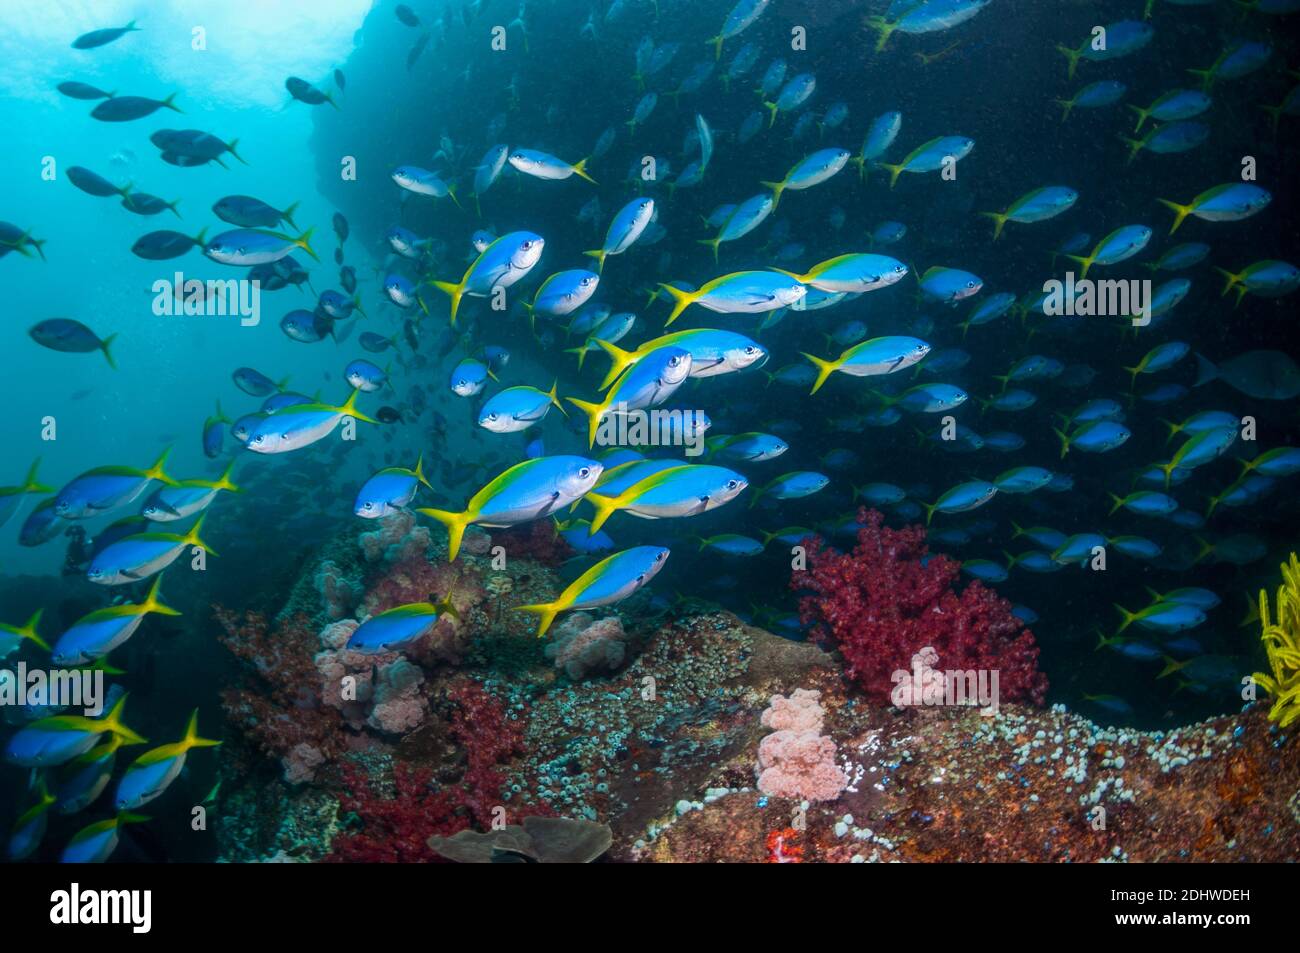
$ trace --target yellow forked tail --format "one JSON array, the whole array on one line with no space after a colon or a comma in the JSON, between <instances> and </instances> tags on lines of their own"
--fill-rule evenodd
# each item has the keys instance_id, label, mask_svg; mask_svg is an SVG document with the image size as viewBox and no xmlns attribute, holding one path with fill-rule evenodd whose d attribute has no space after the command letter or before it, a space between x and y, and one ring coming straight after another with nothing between
<instances>
[{"instance_id":1,"label":"yellow forked tail","mask_svg":"<svg viewBox=\"0 0 1300 953\"><path fill-rule=\"evenodd\" d=\"M599 387L602 391L610 387L622 372L635 361L633 353L619 348L615 345L600 339L592 339L611 359L611 366L605 378Z\"/></svg>"},{"instance_id":2,"label":"yellow forked tail","mask_svg":"<svg viewBox=\"0 0 1300 953\"><path fill-rule=\"evenodd\" d=\"M606 409L604 404L583 401L576 398L569 397L565 399L578 408L588 417L589 447L593 447L601 421Z\"/></svg>"},{"instance_id":3,"label":"yellow forked tail","mask_svg":"<svg viewBox=\"0 0 1300 953\"><path fill-rule=\"evenodd\" d=\"M818 369L818 375L811 390L810 395L818 392L832 373L840 368L840 363L836 360L824 360L806 352L799 352Z\"/></svg>"},{"instance_id":4,"label":"yellow forked tail","mask_svg":"<svg viewBox=\"0 0 1300 953\"><path fill-rule=\"evenodd\" d=\"M450 310L450 325L455 328L459 307L464 294L465 285L463 281L459 283L453 283L438 281L433 281L433 286L448 295L451 299Z\"/></svg>"},{"instance_id":5,"label":"yellow forked tail","mask_svg":"<svg viewBox=\"0 0 1300 953\"><path fill-rule=\"evenodd\" d=\"M660 284L659 288L668 293L674 301L674 307L665 323L665 327L670 326L680 315L688 307L700 297L699 292L687 292L667 284Z\"/></svg>"},{"instance_id":6,"label":"yellow forked tail","mask_svg":"<svg viewBox=\"0 0 1300 953\"><path fill-rule=\"evenodd\" d=\"M201 737L198 733L198 708L192 711L187 727L185 735L181 742L182 748L186 750L202 747L213 747L221 745L220 741Z\"/></svg>"},{"instance_id":7,"label":"yellow forked tail","mask_svg":"<svg viewBox=\"0 0 1300 953\"><path fill-rule=\"evenodd\" d=\"M121 719L127 697L124 693L105 717L103 721L106 730L121 738L123 743L129 745L147 743L146 739L134 732L123 724Z\"/></svg>"},{"instance_id":8,"label":"yellow forked tail","mask_svg":"<svg viewBox=\"0 0 1300 953\"><path fill-rule=\"evenodd\" d=\"M889 21L881 16L870 16L864 21L867 27L878 34L878 38L874 48L875 52L883 51L890 37L898 25L898 21Z\"/></svg>"},{"instance_id":9,"label":"yellow forked tail","mask_svg":"<svg viewBox=\"0 0 1300 953\"><path fill-rule=\"evenodd\" d=\"M762 186L773 191L773 199L772 212L775 212L780 200L782 194L786 187L786 180L779 181L781 182L763 181L759 182Z\"/></svg>"},{"instance_id":10,"label":"yellow forked tail","mask_svg":"<svg viewBox=\"0 0 1300 953\"><path fill-rule=\"evenodd\" d=\"M310 239L315 228L313 227L307 229L295 239L293 241L294 245L302 249L316 261L320 260L318 256L310 246Z\"/></svg>"},{"instance_id":11,"label":"yellow forked tail","mask_svg":"<svg viewBox=\"0 0 1300 953\"><path fill-rule=\"evenodd\" d=\"M979 215L994 221L994 229L993 240L996 241L1000 238L1006 222L1008 221L1008 216L1002 213L988 212L983 212Z\"/></svg>"},{"instance_id":12,"label":"yellow forked tail","mask_svg":"<svg viewBox=\"0 0 1300 953\"><path fill-rule=\"evenodd\" d=\"M1064 255L1068 259L1082 265L1082 270L1080 276L1081 280L1086 278L1092 265L1096 259L1090 256L1085 257L1072 255Z\"/></svg>"},{"instance_id":13,"label":"yellow forked tail","mask_svg":"<svg viewBox=\"0 0 1300 953\"><path fill-rule=\"evenodd\" d=\"M589 157L582 159L571 167L573 172L585 180L594 185L599 184L586 172L586 167Z\"/></svg>"},{"instance_id":14,"label":"yellow forked tail","mask_svg":"<svg viewBox=\"0 0 1300 953\"><path fill-rule=\"evenodd\" d=\"M1137 618L1139 614L1130 612L1118 604L1114 604L1114 608L1121 614L1122 622L1116 634L1123 633Z\"/></svg>"},{"instance_id":15,"label":"yellow forked tail","mask_svg":"<svg viewBox=\"0 0 1300 953\"><path fill-rule=\"evenodd\" d=\"M140 604L141 614L148 613L170 616L181 616L180 612L160 602L160 592L161 576L157 576L154 581L144 601Z\"/></svg>"},{"instance_id":16,"label":"yellow forked tail","mask_svg":"<svg viewBox=\"0 0 1300 953\"><path fill-rule=\"evenodd\" d=\"M539 617L539 623L536 635L539 639L546 633L557 615L562 609L555 603L548 603L544 604L534 604L515 607L515 611L520 611L535 614Z\"/></svg>"},{"instance_id":17,"label":"yellow forked tail","mask_svg":"<svg viewBox=\"0 0 1300 953\"><path fill-rule=\"evenodd\" d=\"M1057 44L1057 51L1067 58L1068 64L1068 78L1073 79L1077 68L1078 62L1082 54L1082 50L1074 50L1063 45Z\"/></svg>"},{"instance_id":18,"label":"yellow forked tail","mask_svg":"<svg viewBox=\"0 0 1300 953\"><path fill-rule=\"evenodd\" d=\"M1162 199L1156 199L1159 203L1175 212L1175 218L1171 226L1169 234L1173 234L1181 225L1187 216L1192 213L1193 207L1189 205L1180 205L1174 202Z\"/></svg>"},{"instance_id":19,"label":"yellow forked tail","mask_svg":"<svg viewBox=\"0 0 1300 953\"><path fill-rule=\"evenodd\" d=\"M457 557L466 528L474 521L474 515L468 511L457 513L430 508L418 508L416 512L430 517L441 523L447 528L449 536L448 547L448 561L454 561Z\"/></svg>"},{"instance_id":20,"label":"yellow forked tail","mask_svg":"<svg viewBox=\"0 0 1300 953\"><path fill-rule=\"evenodd\" d=\"M603 274L603 267L608 253L604 248L585 251L582 254L596 259L598 264L598 274Z\"/></svg>"},{"instance_id":21,"label":"yellow forked tail","mask_svg":"<svg viewBox=\"0 0 1300 953\"><path fill-rule=\"evenodd\" d=\"M344 416L350 417L355 420L368 423L378 423L375 419L357 411L355 407L355 403L361 391L354 389L342 406L332 409Z\"/></svg>"},{"instance_id":22,"label":"yellow forked tail","mask_svg":"<svg viewBox=\"0 0 1300 953\"><path fill-rule=\"evenodd\" d=\"M200 533L207 514L203 513L198 519L188 532L183 536L181 541L183 546L196 546L202 549L206 554L214 556L220 555L214 550L200 537Z\"/></svg>"},{"instance_id":23,"label":"yellow forked tail","mask_svg":"<svg viewBox=\"0 0 1300 953\"><path fill-rule=\"evenodd\" d=\"M604 524L621 505L621 497L611 497L589 491L585 498L595 509L589 525L588 536L593 536L602 528Z\"/></svg>"},{"instance_id":24,"label":"yellow forked tail","mask_svg":"<svg viewBox=\"0 0 1300 953\"><path fill-rule=\"evenodd\" d=\"M148 470L144 471L144 475L150 479L156 480L167 485L173 486L177 485L177 481L166 473L164 468L171 449L170 446L162 452L158 460Z\"/></svg>"},{"instance_id":25,"label":"yellow forked tail","mask_svg":"<svg viewBox=\"0 0 1300 953\"><path fill-rule=\"evenodd\" d=\"M715 265L719 262L719 246L721 242L721 237L716 237L712 239L697 240L698 243L708 246L712 249Z\"/></svg>"}]
</instances>

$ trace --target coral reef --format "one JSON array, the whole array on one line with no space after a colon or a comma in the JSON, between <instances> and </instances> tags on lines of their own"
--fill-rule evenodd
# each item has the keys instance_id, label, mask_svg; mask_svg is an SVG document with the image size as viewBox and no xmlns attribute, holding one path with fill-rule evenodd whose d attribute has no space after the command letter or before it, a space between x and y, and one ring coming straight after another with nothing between
<instances>
[{"instance_id":1,"label":"coral reef","mask_svg":"<svg viewBox=\"0 0 1300 953\"><path fill-rule=\"evenodd\" d=\"M899 530L884 527L881 513L860 509L856 548L848 554L828 549L816 538L808 553L808 570L794 572L790 588L813 593L800 598L800 613L805 622L813 624L818 635L834 644L846 662L846 674L874 701L889 703L897 672L907 673L912 667L912 658L926 648L935 649L943 670L999 672L1001 700L1043 702L1049 685L1037 666L1038 649L1032 633L1011 612L1011 604L975 580L958 593L954 588L961 566L948 556L928 554L924 527L914 526Z\"/></svg>"},{"instance_id":2,"label":"coral reef","mask_svg":"<svg viewBox=\"0 0 1300 953\"><path fill-rule=\"evenodd\" d=\"M627 635L619 616L610 616L597 620L587 613L577 611L553 628L545 650L546 657L553 659L556 668L564 671L568 677L576 681L583 679L590 673L599 673L617 669L625 660Z\"/></svg>"},{"instance_id":3,"label":"coral reef","mask_svg":"<svg viewBox=\"0 0 1300 953\"><path fill-rule=\"evenodd\" d=\"M853 554L814 548L810 570L800 574L807 615L819 624L825 646L787 641L722 612L654 617L624 603L618 616L571 615L544 641L510 607L550 598L563 587L553 570L535 560L511 558L496 570L489 551L447 564L436 541L430 553L367 564L353 534L318 554L367 585L351 616L330 620L310 562L277 624L219 611L225 642L244 663L246 684L227 693L227 710L250 744L224 776L218 837L228 860L545 861L527 818L550 815L609 830L579 853L609 846L599 860L743 862L1279 860L1300 856L1300 763L1293 738L1256 703L1239 713L1168 732L1105 728L1060 707L1034 707L1044 688L1031 635L1007 622L1005 603L976 583L954 592L955 568L942 557L927 558L921 530L888 531L867 514ZM991 711L950 704L891 707L889 677L929 646L943 667L995 665L1003 671L1003 704ZM463 618L444 623L407 653L361 656L344 649L360 618L450 589ZM258 771L253 755L272 759L274 770Z\"/></svg>"},{"instance_id":4,"label":"coral reef","mask_svg":"<svg viewBox=\"0 0 1300 953\"><path fill-rule=\"evenodd\" d=\"M508 559L529 559L546 566L554 567L575 555L575 550L561 537L552 520L539 520L520 526L495 532L491 535L491 543L504 547Z\"/></svg>"},{"instance_id":5,"label":"coral reef","mask_svg":"<svg viewBox=\"0 0 1300 953\"><path fill-rule=\"evenodd\" d=\"M258 612L241 616L217 606L215 615L223 631L218 640L246 664L243 683L222 692L222 703L228 719L266 755L282 761L287 775L297 780L310 780L316 767L342 751L343 721L338 710L323 703L322 696L314 690L320 683L314 658L319 641L306 616L296 615L273 628Z\"/></svg>"},{"instance_id":6,"label":"coral reef","mask_svg":"<svg viewBox=\"0 0 1300 953\"><path fill-rule=\"evenodd\" d=\"M415 514L407 510L400 510L378 520L376 529L359 534L359 542L366 562L372 564L390 564L426 555L432 545L432 535L428 527L417 525Z\"/></svg>"},{"instance_id":7,"label":"coral reef","mask_svg":"<svg viewBox=\"0 0 1300 953\"><path fill-rule=\"evenodd\" d=\"M349 578L334 560L326 559L320 563L314 577L315 588L320 597L325 614L332 619L339 619L351 613L355 608L364 594L364 587L359 579Z\"/></svg>"}]
</instances>

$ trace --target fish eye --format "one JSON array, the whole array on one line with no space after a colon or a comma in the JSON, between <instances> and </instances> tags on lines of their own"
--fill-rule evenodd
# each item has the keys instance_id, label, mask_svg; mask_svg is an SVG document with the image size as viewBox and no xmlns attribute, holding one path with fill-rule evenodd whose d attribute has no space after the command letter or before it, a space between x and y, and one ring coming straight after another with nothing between
<instances>
[{"instance_id":1,"label":"fish eye","mask_svg":"<svg viewBox=\"0 0 1300 953\"><path fill-rule=\"evenodd\" d=\"M584 479L590 476L591 468L583 466L578 472L580 477Z\"/></svg>"},{"instance_id":2,"label":"fish eye","mask_svg":"<svg viewBox=\"0 0 1300 953\"><path fill-rule=\"evenodd\" d=\"M726 484L726 489L734 489L738 487L738 481L734 480L728 480Z\"/></svg>"},{"instance_id":3,"label":"fish eye","mask_svg":"<svg viewBox=\"0 0 1300 953\"><path fill-rule=\"evenodd\" d=\"M491 421L498 419L498 414L494 413L489 413L486 418Z\"/></svg>"},{"instance_id":4,"label":"fish eye","mask_svg":"<svg viewBox=\"0 0 1300 953\"><path fill-rule=\"evenodd\" d=\"M753 354L757 353L757 348L751 345L752 346L746 346L743 353L748 354Z\"/></svg>"},{"instance_id":5,"label":"fish eye","mask_svg":"<svg viewBox=\"0 0 1300 953\"><path fill-rule=\"evenodd\" d=\"M365 502L363 505L363 509L367 511L373 509L373 502Z\"/></svg>"}]
</instances>

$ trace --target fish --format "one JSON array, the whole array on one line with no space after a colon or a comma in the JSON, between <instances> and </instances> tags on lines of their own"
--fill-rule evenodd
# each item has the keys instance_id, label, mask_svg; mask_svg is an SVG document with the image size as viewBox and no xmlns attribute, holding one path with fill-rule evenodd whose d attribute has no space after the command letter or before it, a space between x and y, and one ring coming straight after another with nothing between
<instances>
[{"instance_id":1,"label":"fish","mask_svg":"<svg viewBox=\"0 0 1300 953\"><path fill-rule=\"evenodd\" d=\"M594 446L602 423L607 417L656 406L665 402L689 377L692 364L691 352L669 344L651 352L624 371L601 400L596 402L584 401L571 397L565 399L588 416L589 447Z\"/></svg>"},{"instance_id":2,"label":"fish","mask_svg":"<svg viewBox=\"0 0 1300 953\"><path fill-rule=\"evenodd\" d=\"M584 495L595 509L590 528L592 534L597 533L614 512L623 511L645 519L655 519L692 516L717 508L736 498L748 485L748 481L735 471L712 465L687 464L667 467L645 477L616 493L590 491Z\"/></svg>"},{"instance_id":3,"label":"fish","mask_svg":"<svg viewBox=\"0 0 1300 953\"><path fill-rule=\"evenodd\" d=\"M690 354L690 373L692 377L701 378L736 372L752 366L760 365L768 358L768 351L750 337L733 332L706 328L674 332L649 340L632 351L626 351L605 340L595 338L595 343L611 358L611 366L600 386L601 390L608 389L627 368L665 347L678 347Z\"/></svg>"},{"instance_id":4,"label":"fish","mask_svg":"<svg viewBox=\"0 0 1300 953\"><path fill-rule=\"evenodd\" d=\"M609 226L603 246L599 249L582 252L583 254L595 258L598 264L598 274L603 274L603 267L607 256L621 254L629 249L644 232L655 212L655 204L653 199L643 197L635 199L628 203L617 213Z\"/></svg>"},{"instance_id":5,"label":"fish","mask_svg":"<svg viewBox=\"0 0 1300 953\"><path fill-rule=\"evenodd\" d=\"M505 527L546 517L572 504L589 492L603 472L603 465L594 460L572 455L555 455L530 459L509 467L471 497L464 510L457 512L422 507L416 511L443 524L448 529L448 561L454 561L458 554L465 529L470 525Z\"/></svg>"},{"instance_id":6,"label":"fish","mask_svg":"<svg viewBox=\"0 0 1300 953\"><path fill-rule=\"evenodd\" d=\"M1198 194L1186 205L1164 199L1156 199L1159 203L1175 212L1175 218L1171 226L1169 234L1176 232L1186 218L1192 216L1211 222L1238 221L1251 217L1266 208L1272 201L1272 193L1247 181L1220 185Z\"/></svg>"},{"instance_id":7,"label":"fish","mask_svg":"<svg viewBox=\"0 0 1300 953\"><path fill-rule=\"evenodd\" d=\"M936 171L948 164L955 164L970 154L975 144L973 139L960 136L943 136L929 140L916 148L899 163L895 164L876 162L877 167L889 171L891 190L895 186L900 175L904 172L915 174Z\"/></svg>"},{"instance_id":8,"label":"fish","mask_svg":"<svg viewBox=\"0 0 1300 953\"><path fill-rule=\"evenodd\" d=\"M142 506L141 514L154 522L167 522L187 518L205 510L221 491L238 493L243 491L230 480L235 464L232 460L217 480L196 479L181 481L171 486L162 486L156 489Z\"/></svg>"},{"instance_id":9,"label":"fish","mask_svg":"<svg viewBox=\"0 0 1300 953\"><path fill-rule=\"evenodd\" d=\"M104 734L110 733L118 735L127 743L146 743L144 739L126 726L121 720L126 698L124 694L103 718L69 715L59 715L38 720L19 728L5 743L4 758L8 763L23 767L38 768L58 767L89 751L97 745Z\"/></svg>"},{"instance_id":10,"label":"fish","mask_svg":"<svg viewBox=\"0 0 1300 953\"><path fill-rule=\"evenodd\" d=\"M1074 206L1078 199L1078 193L1074 189L1064 186L1046 186L1032 191L1022 196L1001 212L986 212L981 214L995 223L994 232L994 242L1000 237L1006 222L1010 221L1023 224L1045 221L1064 213Z\"/></svg>"},{"instance_id":11,"label":"fish","mask_svg":"<svg viewBox=\"0 0 1300 953\"><path fill-rule=\"evenodd\" d=\"M309 244L314 229L310 228L295 237L287 234L256 229L242 228L221 233L206 243L194 242L202 245L204 255L221 264L241 266L252 266L269 264L281 260L296 248L304 250L314 259L320 260Z\"/></svg>"},{"instance_id":12,"label":"fish","mask_svg":"<svg viewBox=\"0 0 1300 953\"><path fill-rule=\"evenodd\" d=\"M157 747L144 753L129 765L119 780L113 799L114 809L119 812L134 810L160 797L181 774L184 769L189 751L198 748L219 746L222 742L198 736L198 709L193 709L183 738L178 742Z\"/></svg>"},{"instance_id":13,"label":"fish","mask_svg":"<svg viewBox=\"0 0 1300 953\"><path fill-rule=\"evenodd\" d=\"M92 555L85 577L90 581L102 585L121 585L147 578L166 569L189 547L199 547L209 555L218 555L198 536L207 513L203 513L186 534L151 532L135 534L113 542Z\"/></svg>"},{"instance_id":14,"label":"fish","mask_svg":"<svg viewBox=\"0 0 1300 953\"><path fill-rule=\"evenodd\" d=\"M111 334L101 339L87 326L76 320L67 318L54 318L41 321L31 327L27 333L37 343L51 350L67 353L89 353L101 350L110 368L117 368L111 352L111 345L118 335Z\"/></svg>"},{"instance_id":15,"label":"fish","mask_svg":"<svg viewBox=\"0 0 1300 953\"><path fill-rule=\"evenodd\" d=\"M527 231L518 231L504 234L481 252L458 283L436 281L432 284L451 298L450 325L455 326L460 303L464 296L486 297L496 288L508 288L528 274L540 259L545 242L541 236Z\"/></svg>"},{"instance_id":16,"label":"fish","mask_svg":"<svg viewBox=\"0 0 1300 953\"><path fill-rule=\"evenodd\" d=\"M149 116L159 109L168 109L179 113L183 111L174 104L175 92L160 101L139 96L115 96L101 100L90 113L91 118L106 122L128 122Z\"/></svg>"},{"instance_id":17,"label":"fish","mask_svg":"<svg viewBox=\"0 0 1300 953\"><path fill-rule=\"evenodd\" d=\"M307 105L321 105L327 102L338 111L339 107L333 98L331 94L322 91L299 77L291 76L286 79L284 86L292 98Z\"/></svg>"},{"instance_id":18,"label":"fish","mask_svg":"<svg viewBox=\"0 0 1300 953\"><path fill-rule=\"evenodd\" d=\"M120 841L120 830L127 825L149 822L149 817L129 812L120 812L114 817L93 823L83 828L74 835L61 855L60 863L101 863L106 861L115 851Z\"/></svg>"},{"instance_id":19,"label":"fish","mask_svg":"<svg viewBox=\"0 0 1300 953\"><path fill-rule=\"evenodd\" d=\"M74 186L90 195L98 197L125 197L130 186L122 187L117 186L90 170L79 166L69 166L65 172L69 180Z\"/></svg>"},{"instance_id":20,"label":"fish","mask_svg":"<svg viewBox=\"0 0 1300 953\"><path fill-rule=\"evenodd\" d=\"M246 228L275 229L283 222L297 230L293 217L299 206L299 202L293 202L281 210L251 196L241 195L228 195L217 200L212 207L213 214L227 223Z\"/></svg>"},{"instance_id":21,"label":"fish","mask_svg":"<svg viewBox=\"0 0 1300 953\"><path fill-rule=\"evenodd\" d=\"M546 180L564 180L575 174L593 184L597 184L587 171L586 166L588 159L584 158L572 164L542 151L529 149L516 149L509 154L508 161L513 168L529 176Z\"/></svg>"},{"instance_id":22,"label":"fish","mask_svg":"<svg viewBox=\"0 0 1300 953\"><path fill-rule=\"evenodd\" d=\"M804 297L808 290L804 285L779 272L767 271L746 271L728 274L708 282L695 291L684 291L670 284L657 285L674 301L674 306L664 325L669 326L693 303L717 313L763 313L792 305Z\"/></svg>"},{"instance_id":23,"label":"fish","mask_svg":"<svg viewBox=\"0 0 1300 953\"><path fill-rule=\"evenodd\" d=\"M346 650L363 654L375 654L401 651L412 646L434 628L443 617L449 617L460 620L461 616L452 603L450 592L445 598L435 603L424 602L400 605L376 614L363 622L352 634L346 644Z\"/></svg>"},{"instance_id":24,"label":"fish","mask_svg":"<svg viewBox=\"0 0 1300 953\"><path fill-rule=\"evenodd\" d=\"M422 469L423 455L419 455L413 469L397 467L388 467L377 472L365 482L358 492L353 507L354 514L365 519L381 519L406 508L413 500L421 485L428 489L433 489Z\"/></svg>"},{"instance_id":25,"label":"fish","mask_svg":"<svg viewBox=\"0 0 1300 953\"><path fill-rule=\"evenodd\" d=\"M832 373L841 372L853 377L877 376L896 372L919 363L930 353L931 345L919 339L907 336L886 336L868 340L849 348L834 360L824 360L805 352L803 356L813 364L818 373L810 394L818 392Z\"/></svg>"},{"instance_id":26,"label":"fish","mask_svg":"<svg viewBox=\"0 0 1300 953\"><path fill-rule=\"evenodd\" d=\"M91 101L106 98L112 98L115 93L102 90L92 85L77 81L66 81L58 84L55 88L62 94L75 99Z\"/></svg>"},{"instance_id":27,"label":"fish","mask_svg":"<svg viewBox=\"0 0 1300 953\"><path fill-rule=\"evenodd\" d=\"M567 415L557 395L558 380L549 391L544 392L537 388L525 385L507 388L499 392L486 401L479 412L477 422L480 427L496 433L507 433L524 431L540 423L546 416L550 408L554 407Z\"/></svg>"},{"instance_id":28,"label":"fish","mask_svg":"<svg viewBox=\"0 0 1300 953\"><path fill-rule=\"evenodd\" d=\"M369 423L377 423L374 419L356 411L355 400L362 390L354 388L342 406L315 403L297 404L260 419L250 431L244 446L250 451L263 454L279 454L304 448L329 436L344 418Z\"/></svg>"},{"instance_id":29,"label":"fish","mask_svg":"<svg viewBox=\"0 0 1300 953\"><path fill-rule=\"evenodd\" d=\"M121 38L131 32L136 32L140 29L135 25L136 21L132 20L125 27L99 29L82 34L73 41L72 48L82 50L92 49L104 46Z\"/></svg>"},{"instance_id":30,"label":"fish","mask_svg":"<svg viewBox=\"0 0 1300 953\"><path fill-rule=\"evenodd\" d=\"M649 583L665 565L670 553L670 549L654 546L639 546L616 553L598 562L571 584L552 602L518 606L515 610L539 616L537 636L542 638L560 612L594 608L622 601Z\"/></svg>"},{"instance_id":31,"label":"fish","mask_svg":"<svg viewBox=\"0 0 1300 953\"><path fill-rule=\"evenodd\" d=\"M848 151L840 148L830 148L820 150L807 156L794 165L781 181L761 181L763 186L773 191L773 211L775 211L781 196L785 190L804 190L827 181L844 168L851 155Z\"/></svg>"}]
</instances>

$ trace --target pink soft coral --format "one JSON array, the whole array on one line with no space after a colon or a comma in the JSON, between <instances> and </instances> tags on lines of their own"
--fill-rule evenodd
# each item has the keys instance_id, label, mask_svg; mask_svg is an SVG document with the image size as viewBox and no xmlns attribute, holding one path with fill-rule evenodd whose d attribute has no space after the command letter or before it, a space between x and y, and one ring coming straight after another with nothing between
<instances>
[{"instance_id":1,"label":"pink soft coral","mask_svg":"<svg viewBox=\"0 0 1300 953\"><path fill-rule=\"evenodd\" d=\"M819 692L799 689L788 697L773 695L761 718L764 725L778 729L760 741L758 756L758 789L767 795L813 801L835 800L845 787L848 781L836 761L837 748L833 738L821 735L824 712L819 704Z\"/></svg>"}]
</instances>

